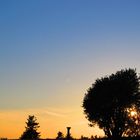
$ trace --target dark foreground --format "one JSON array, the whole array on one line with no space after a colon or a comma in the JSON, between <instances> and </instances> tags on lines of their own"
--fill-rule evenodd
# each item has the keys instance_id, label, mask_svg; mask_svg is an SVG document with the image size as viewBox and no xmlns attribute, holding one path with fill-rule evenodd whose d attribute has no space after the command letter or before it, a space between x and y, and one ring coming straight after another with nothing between
<instances>
[{"instance_id":1,"label":"dark foreground","mask_svg":"<svg viewBox=\"0 0 140 140\"><path fill-rule=\"evenodd\" d=\"M87 138L83 138L81 139L72 139L75 140L111 140L107 138L92 138L94 139ZM124 137L120 139L118 140L140 140L140 137ZM21 140L19 139L10 139L4 138L0 138L0 140ZM55 139L38 139L41 140L57 140ZM56 139L59 140L68 140L66 139Z\"/></svg>"},{"instance_id":2,"label":"dark foreground","mask_svg":"<svg viewBox=\"0 0 140 140\"><path fill-rule=\"evenodd\" d=\"M65 139L67 138L61 139L62 138L58 139L47 139L49 138L45 139L38 139L41 140L111 140L107 138L91 138L93 139L86 137L83 138L79 139L73 139L75 138L71 139ZM124 137L118 140L140 140L140 136L138 137ZM10 139L4 138L0 138L0 140L21 140L19 139ZM29 140L29 139L28 138L28 140ZM32 140L33 140L33 139L32 138Z\"/></svg>"},{"instance_id":3,"label":"dark foreground","mask_svg":"<svg viewBox=\"0 0 140 140\"><path fill-rule=\"evenodd\" d=\"M140 137L124 137L120 139L118 140L140 140ZM96 139L92 139L95 140L111 140L107 138L98 138Z\"/></svg>"}]
</instances>

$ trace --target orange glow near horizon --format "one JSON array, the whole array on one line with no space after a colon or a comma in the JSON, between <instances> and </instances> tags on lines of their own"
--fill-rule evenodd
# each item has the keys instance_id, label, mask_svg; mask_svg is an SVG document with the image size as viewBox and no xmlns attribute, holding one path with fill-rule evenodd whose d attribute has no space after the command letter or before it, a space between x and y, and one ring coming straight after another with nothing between
<instances>
[{"instance_id":1,"label":"orange glow near horizon","mask_svg":"<svg viewBox=\"0 0 140 140\"><path fill-rule=\"evenodd\" d=\"M60 131L64 134L65 137L66 133L66 127L69 126L71 127L71 132L72 136L76 138L80 138L82 136L81 135L90 137L91 135L95 136L93 135L103 136L103 132L99 129L97 127L95 128L90 128L88 125L88 121L85 119L83 114L78 112L76 109L68 111L66 110L65 109L62 113L62 110L54 109L44 109L30 109L26 110L6 111L1 111L0 114L1 125L0 126L0 137L13 138L11 139L18 138L19 138L25 129L26 124L24 123L27 121L28 115L35 115L39 124L40 128L38 130L41 134L41 138L54 138L57 136L57 132Z\"/></svg>"}]
</instances>

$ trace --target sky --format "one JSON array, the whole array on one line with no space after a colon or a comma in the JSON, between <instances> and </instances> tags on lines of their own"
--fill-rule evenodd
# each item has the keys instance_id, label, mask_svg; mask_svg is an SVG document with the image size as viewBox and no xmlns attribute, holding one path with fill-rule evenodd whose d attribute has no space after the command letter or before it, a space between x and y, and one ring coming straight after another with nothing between
<instances>
[{"instance_id":1,"label":"sky","mask_svg":"<svg viewBox=\"0 0 140 140\"><path fill-rule=\"evenodd\" d=\"M136 68L137 72L140 73L140 38L139 40L140 34L140 0L68 0L70 1L62 0L26 0L22 1L16 0L1 0L0 3L0 124L0 137L19 138L25 129L25 123L29 115L35 115L40 125L39 131L41 132L41 137L44 138L48 137L52 138L56 137L58 131L62 131L66 135L66 126L71 126L71 134L75 137L96 135L101 136L105 134L98 127L90 128L83 112L82 103L85 94L87 90L97 78L108 75L122 69L129 68Z\"/></svg>"}]
</instances>

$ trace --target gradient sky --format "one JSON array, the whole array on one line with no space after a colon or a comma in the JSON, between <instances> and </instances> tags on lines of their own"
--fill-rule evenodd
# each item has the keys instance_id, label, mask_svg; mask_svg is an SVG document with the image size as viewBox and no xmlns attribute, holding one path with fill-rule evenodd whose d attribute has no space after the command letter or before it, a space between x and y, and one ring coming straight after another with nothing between
<instances>
[{"instance_id":1,"label":"gradient sky","mask_svg":"<svg viewBox=\"0 0 140 140\"><path fill-rule=\"evenodd\" d=\"M21 135L24 130L26 120L28 116L34 114L40 124L41 135L43 138L56 136L58 131L62 131L66 135L66 127L71 125L72 129L71 132L74 137L97 135L103 135L103 132L97 128L93 129L88 127L88 122L85 118L82 107L81 107L83 98L86 91L96 79L115 72L118 70L126 68L136 68L138 73L140 73L140 0L68 0L26 0L22 1L16 0L1 0L0 3L0 125L0 137L17 138Z\"/></svg>"}]
</instances>

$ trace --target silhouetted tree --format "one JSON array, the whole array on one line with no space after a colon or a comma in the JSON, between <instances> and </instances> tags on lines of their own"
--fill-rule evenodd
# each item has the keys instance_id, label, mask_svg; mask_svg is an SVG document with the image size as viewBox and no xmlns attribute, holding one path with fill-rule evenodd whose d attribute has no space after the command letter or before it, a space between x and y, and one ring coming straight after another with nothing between
<instances>
[{"instance_id":1,"label":"silhouetted tree","mask_svg":"<svg viewBox=\"0 0 140 140\"><path fill-rule=\"evenodd\" d=\"M137 75L136 70L132 69L127 69L116 72L116 73L109 76L104 77L100 79L97 79L94 84L90 87L85 95L83 102L84 113L86 114L86 118L91 122L90 126L94 126L96 124L102 129L104 130L106 136L111 139L116 140L114 139L119 140L125 132L128 127L128 125L130 121L130 117L128 114L128 108L130 108L134 105L140 109L140 101L139 82L139 78Z\"/></svg>"},{"instance_id":2,"label":"silhouetted tree","mask_svg":"<svg viewBox=\"0 0 140 140\"><path fill-rule=\"evenodd\" d=\"M39 127L39 123L36 122L37 120L35 116L33 115L34 116L30 115L29 116L26 123L27 126L24 128L26 128L25 133L24 131L20 139L23 140L29 139L30 140L38 140L40 136L40 134L41 133L37 132L37 130L40 126Z\"/></svg>"},{"instance_id":3,"label":"silhouetted tree","mask_svg":"<svg viewBox=\"0 0 140 140\"><path fill-rule=\"evenodd\" d=\"M65 139L64 138L64 137L63 133L59 131L57 134L57 135L56 139L59 140Z\"/></svg>"}]
</instances>

